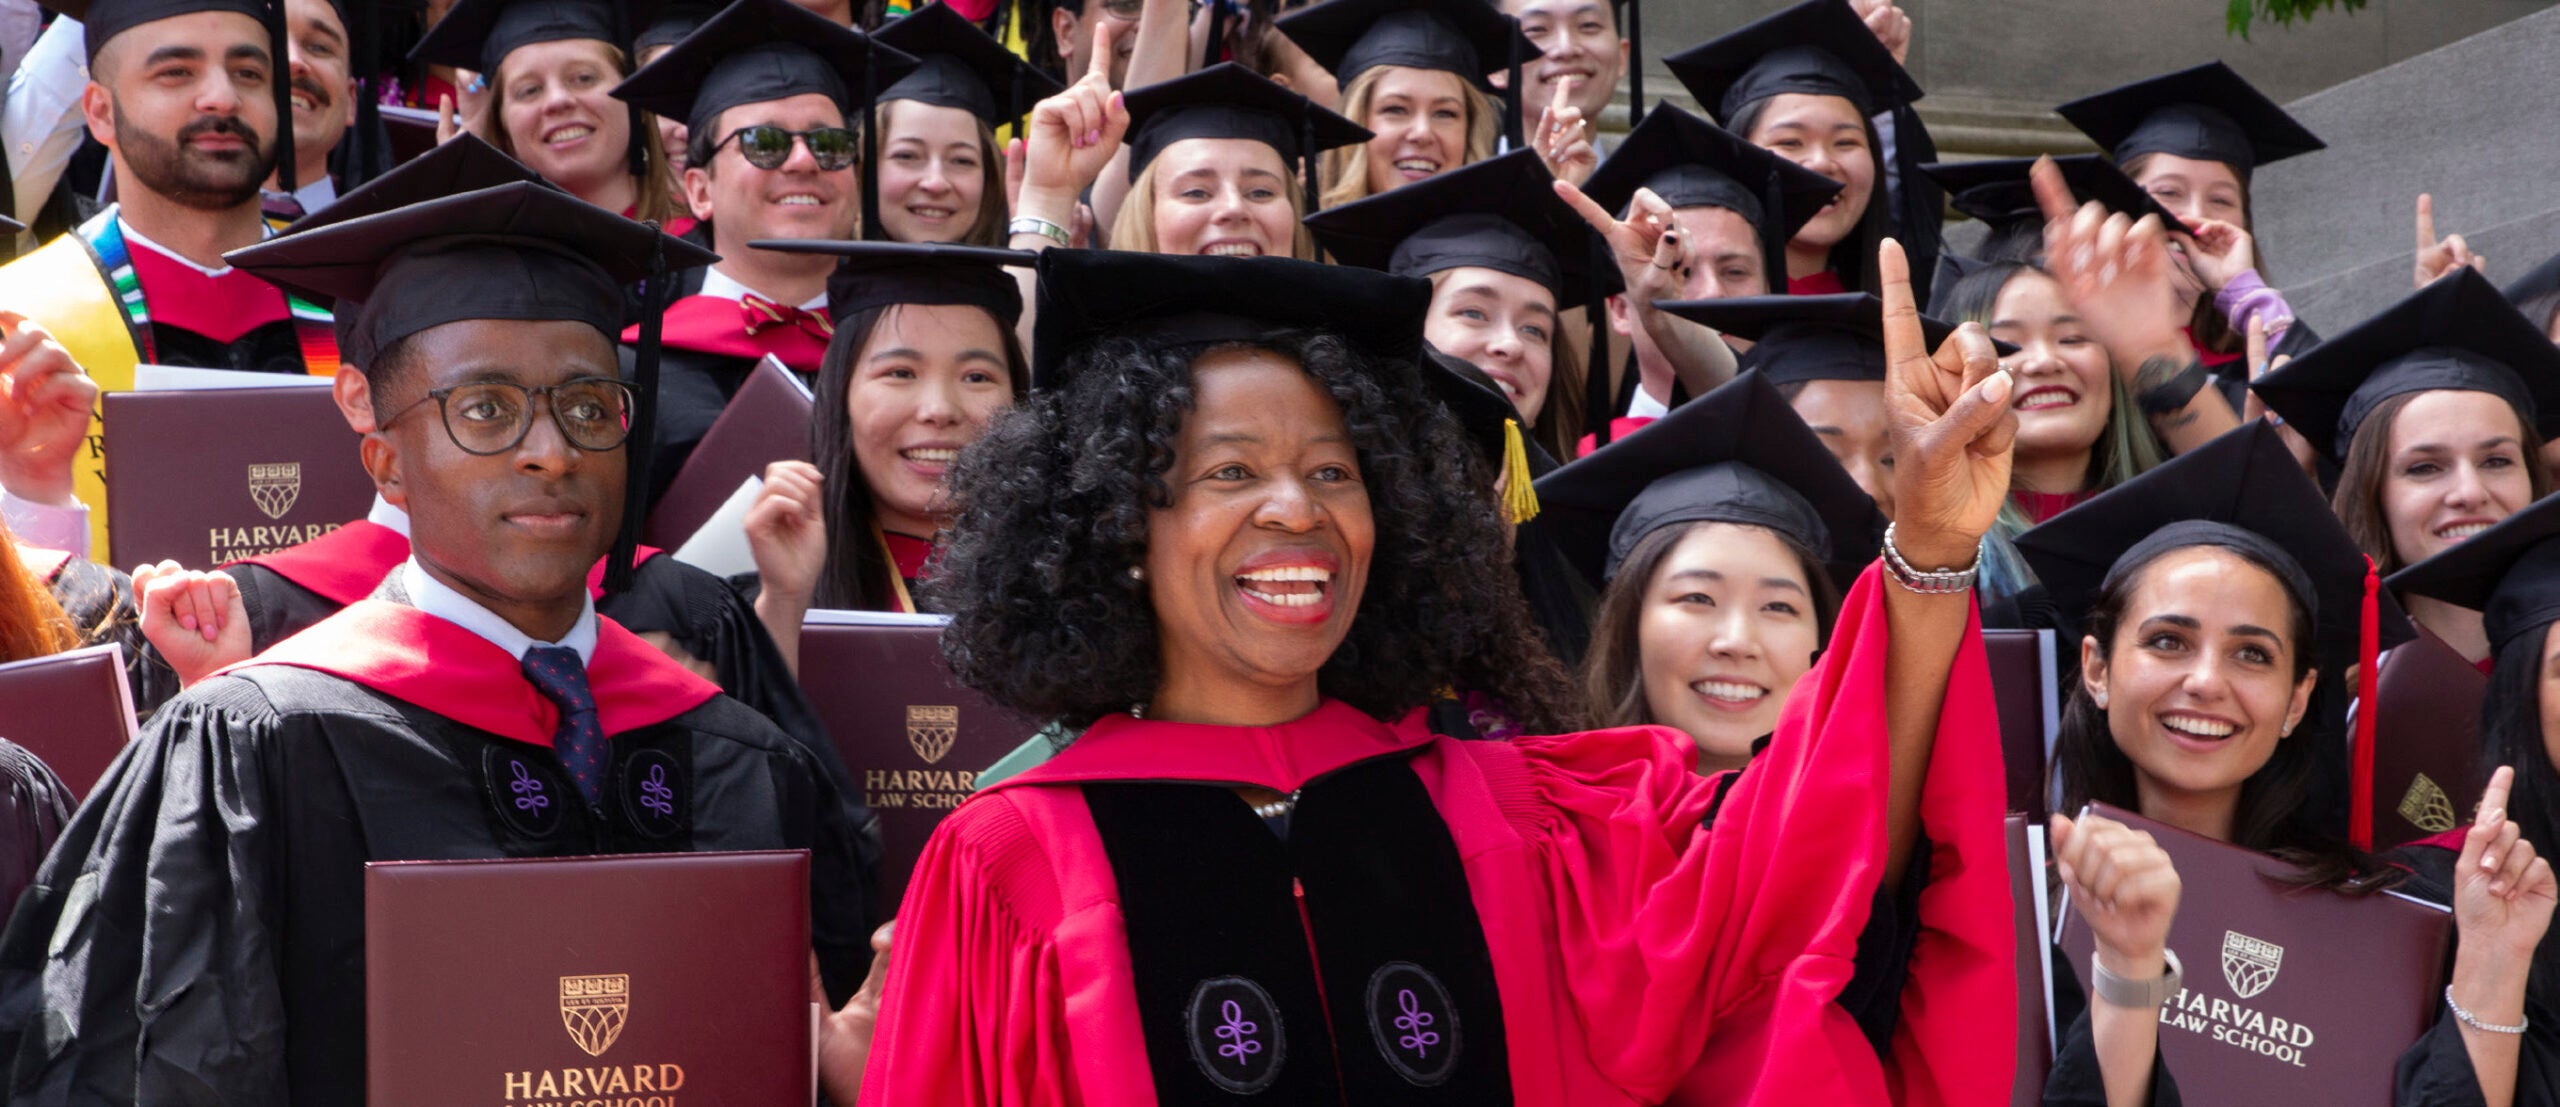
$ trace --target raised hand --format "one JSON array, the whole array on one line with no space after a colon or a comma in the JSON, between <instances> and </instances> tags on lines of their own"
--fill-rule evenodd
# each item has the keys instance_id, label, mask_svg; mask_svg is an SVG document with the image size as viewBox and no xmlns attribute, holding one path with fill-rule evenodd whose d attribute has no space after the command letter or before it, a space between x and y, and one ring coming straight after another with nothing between
<instances>
[{"instance_id":1,"label":"raised hand","mask_svg":"<svg viewBox=\"0 0 2560 1107\"><path fill-rule=\"evenodd\" d=\"M1654 300L1687 298L1691 264L1683 239L1673 220L1673 209L1650 189L1640 188L1634 196L1627 219L1619 220L1587 196L1574 182L1560 180L1554 185L1556 193L1602 237L1619 269L1629 302L1640 311L1648 311Z\"/></svg>"},{"instance_id":2,"label":"raised hand","mask_svg":"<svg viewBox=\"0 0 2560 1107\"><path fill-rule=\"evenodd\" d=\"M1065 226L1072 217L1071 203L1089 187L1115 155L1128 128L1129 118L1123 99L1110 85L1113 39L1119 28L1110 20L1096 24L1092 63L1085 75L1066 90L1037 104L1031 113L1021 189L1021 213Z\"/></svg>"},{"instance_id":3,"label":"raised hand","mask_svg":"<svg viewBox=\"0 0 2560 1107\"><path fill-rule=\"evenodd\" d=\"M1879 252L1887 374L1886 395L1896 467L1893 474L1895 545L1914 567L1924 570L1973 566L1979 544L2008 497L2017 418L2009 403L2012 381L1986 332L1977 322L1961 325L1934 353L1928 349L1910 282L1907 259L1897 241L1886 239Z\"/></svg>"},{"instance_id":4,"label":"raised hand","mask_svg":"<svg viewBox=\"0 0 2560 1107\"><path fill-rule=\"evenodd\" d=\"M2485 256L2472 253L2461 234L2450 234L2437 239L2431 194L2422 193L2417 197L2415 218L2416 244L2413 278L2415 286L2421 289L2435 280L2464 266L2484 269Z\"/></svg>"},{"instance_id":5,"label":"raised hand","mask_svg":"<svg viewBox=\"0 0 2560 1107\"><path fill-rule=\"evenodd\" d=\"M1596 170L1598 158L1591 140L1590 123L1579 108L1570 105L1569 98L1575 81L1559 79L1556 83L1553 101L1541 111L1533 141L1541 160L1558 180L1580 185Z\"/></svg>"},{"instance_id":6,"label":"raised hand","mask_svg":"<svg viewBox=\"0 0 2560 1107\"><path fill-rule=\"evenodd\" d=\"M2099 959L2111 972L2131 980L2155 979L2164 973L2166 940L2178 906L2183 885L2169 857L2149 834L2099 816L2085 815L2076 820L2056 813L2049 821L2050 848L2059 875L2069 889L2072 906L2094 934Z\"/></svg>"},{"instance_id":7,"label":"raised hand","mask_svg":"<svg viewBox=\"0 0 2560 1107\"><path fill-rule=\"evenodd\" d=\"M805 605L812 595L825 563L828 545L821 500L823 477L813 464L797 461L781 461L768 465L761 490L743 523L764 592Z\"/></svg>"},{"instance_id":8,"label":"raised hand","mask_svg":"<svg viewBox=\"0 0 2560 1107\"><path fill-rule=\"evenodd\" d=\"M846 1005L823 1020L819 1048L819 1065L822 1082L831 1102L843 1104L856 1103L880 1013L880 1004L897 921L893 920L876 929L870 941L874 954L868 973ZM823 987L812 980L815 994L823 998Z\"/></svg>"},{"instance_id":9,"label":"raised hand","mask_svg":"<svg viewBox=\"0 0 2560 1107\"><path fill-rule=\"evenodd\" d=\"M2047 267L2066 295L2116 359L2119 373L2131 374L2139 367L2141 357L2126 358L2126 352L2163 348L2182 342L2189 309L2175 292L2165 229L2155 213L2135 221L2098 203L2076 204L2069 186L2050 159L2041 157L2031 170L2031 182L2044 217Z\"/></svg>"},{"instance_id":10,"label":"raised hand","mask_svg":"<svg viewBox=\"0 0 2560 1107\"><path fill-rule=\"evenodd\" d=\"M234 579L218 571L188 571L174 561L136 567L132 576L142 632L178 676L182 687L190 686L226 666L250 658L252 642L244 604Z\"/></svg>"},{"instance_id":11,"label":"raised hand","mask_svg":"<svg viewBox=\"0 0 2560 1107\"><path fill-rule=\"evenodd\" d=\"M2255 268L2253 237L2232 223L2208 219L2190 229L2188 254L2191 267L2207 291L2219 291L2232 280Z\"/></svg>"},{"instance_id":12,"label":"raised hand","mask_svg":"<svg viewBox=\"0 0 2560 1107\"><path fill-rule=\"evenodd\" d=\"M2511 766L2499 766L2483 794L2474 824L2466 833L2454 877L2453 906L2461 945L2468 949L2479 943L2519 964L2528 963L2549 925L2560 894L2549 860L2538 856L2532 843L2522 838L2520 825L2505 815L2515 773Z\"/></svg>"},{"instance_id":13,"label":"raised hand","mask_svg":"<svg viewBox=\"0 0 2560 1107\"><path fill-rule=\"evenodd\" d=\"M0 310L0 410L0 486L22 499L51 504L67 503L72 495L74 462L85 441L98 389L66 350L41 327L16 314Z\"/></svg>"},{"instance_id":14,"label":"raised hand","mask_svg":"<svg viewBox=\"0 0 2560 1107\"><path fill-rule=\"evenodd\" d=\"M1851 0L1853 10L1890 53L1898 64L1906 62L1913 32L1913 24L1908 14L1894 4L1894 0Z\"/></svg>"}]
</instances>

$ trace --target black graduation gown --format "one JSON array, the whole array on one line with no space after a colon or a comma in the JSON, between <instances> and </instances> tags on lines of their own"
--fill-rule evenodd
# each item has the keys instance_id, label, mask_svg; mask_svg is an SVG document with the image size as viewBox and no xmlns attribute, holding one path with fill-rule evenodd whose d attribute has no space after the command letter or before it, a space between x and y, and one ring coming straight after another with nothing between
<instances>
[{"instance_id":1,"label":"black graduation gown","mask_svg":"<svg viewBox=\"0 0 2560 1107\"><path fill-rule=\"evenodd\" d=\"M880 852L877 823L818 716L749 602L718 577L668 556L651 556L639 565L630 590L598 598L597 612L637 634L665 633L696 658L712 666L720 689L769 719L803 745L852 809L856 824L863 828L863 873L876 873ZM371 590L407 557L407 543L394 530L359 521L295 550L222 567L240 586L255 655L337 613L346 605L340 598ZM865 894L876 894L876 881L864 879ZM871 914L885 914L886 905L870 904Z\"/></svg>"},{"instance_id":2,"label":"black graduation gown","mask_svg":"<svg viewBox=\"0 0 2560 1107\"><path fill-rule=\"evenodd\" d=\"M178 675L149 644L142 631L130 575L79 557L68 557L49 572L46 582L51 595L69 616L85 647L113 643L123 646L128 681L138 718L147 723L158 708L180 691Z\"/></svg>"},{"instance_id":3,"label":"black graduation gown","mask_svg":"<svg viewBox=\"0 0 2560 1107\"><path fill-rule=\"evenodd\" d=\"M2487 1102L2463 1043L2461 1028L2448 1009L2439 1004L2437 1022L2402 1054L2396 1068L2396 1103L2403 1107L2467 1107ZM2529 977L2526 995L2527 1030L2522 1037L2513 1102L2517 1107L2553 1107L2560 1104L2560 1009L2555 1008L2550 975L2538 966ZM2453 868L2459 858L2455 850L2414 843L2389 853L2387 859L2411 870L2412 875L2396 890L2444 905L2451 902Z\"/></svg>"},{"instance_id":4,"label":"black graduation gown","mask_svg":"<svg viewBox=\"0 0 2560 1107\"><path fill-rule=\"evenodd\" d=\"M64 825L70 820L74 805L70 791L48 766L27 749L5 739L0 739L0 917L33 879Z\"/></svg>"},{"instance_id":5,"label":"black graduation gown","mask_svg":"<svg viewBox=\"0 0 2560 1107\"><path fill-rule=\"evenodd\" d=\"M80 810L0 941L0 1055L14 1059L10 1091L26 1102L83 1104L184 1103L354 1105L365 1101L363 864L368 861L801 848L811 850L812 941L831 1001L846 999L867 968L869 931L848 808L800 744L606 620L590 672L610 741L609 782L597 809L580 800L548 746L518 737L547 722L513 658L467 631L392 602L362 602L282 651L201 683L171 703ZM627 801L642 767L671 769L679 791L672 816ZM563 800L528 814L505 804L512 783L529 777ZM430 643L437 671L405 681L393 674ZM361 680L311 666L369 671Z\"/></svg>"}]
</instances>

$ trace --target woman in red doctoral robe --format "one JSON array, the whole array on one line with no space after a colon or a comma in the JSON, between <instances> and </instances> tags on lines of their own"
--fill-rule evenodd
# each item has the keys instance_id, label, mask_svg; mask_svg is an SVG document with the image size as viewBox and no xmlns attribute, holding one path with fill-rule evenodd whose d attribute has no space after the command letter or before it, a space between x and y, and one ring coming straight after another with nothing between
<instances>
[{"instance_id":1,"label":"woman in red doctoral robe","mask_svg":"<svg viewBox=\"0 0 2560 1107\"><path fill-rule=\"evenodd\" d=\"M1448 417L1422 403L1410 355L1427 284L1293 262L1053 251L1043 256L1039 388L962 461L953 489L962 509L934 587L955 615L944 646L961 677L1014 708L1091 727L1050 761L973 797L936 831L907 892L866 1078L865 1099L906 1104L1655 1103L1683 1085L1726 1088L1730 1103L1978 1104L2007 1096L2015 992L1996 727L1969 594L1921 594L1872 567L1846 600L1827 656L1798 689L1768 747L1746 771L1698 779L1678 731L1638 728L1466 743L1428 734L1416 710L1442 688L1501 678L1473 661L1530 625L1508 581L1493 505ZM1931 357L1923 346L1900 252L1887 246L1902 557L1912 566L1967 565L2006 493L2012 417L1988 341L1971 326ZM1873 1044L1839 1002L1876 889L1917 857L1929 876L1890 1040Z\"/></svg>"}]
</instances>

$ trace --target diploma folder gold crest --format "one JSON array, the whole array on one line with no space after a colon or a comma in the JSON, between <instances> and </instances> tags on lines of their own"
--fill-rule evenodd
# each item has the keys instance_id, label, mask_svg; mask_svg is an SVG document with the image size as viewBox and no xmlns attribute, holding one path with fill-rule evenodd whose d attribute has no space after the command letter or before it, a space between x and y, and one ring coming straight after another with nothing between
<instances>
[{"instance_id":1,"label":"diploma folder gold crest","mask_svg":"<svg viewBox=\"0 0 2560 1107\"><path fill-rule=\"evenodd\" d=\"M365 866L367 1101L372 1107L523 1107L554 1102L765 1106L812 1101L809 856L797 850L499 860L380 862Z\"/></svg>"}]
</instances>

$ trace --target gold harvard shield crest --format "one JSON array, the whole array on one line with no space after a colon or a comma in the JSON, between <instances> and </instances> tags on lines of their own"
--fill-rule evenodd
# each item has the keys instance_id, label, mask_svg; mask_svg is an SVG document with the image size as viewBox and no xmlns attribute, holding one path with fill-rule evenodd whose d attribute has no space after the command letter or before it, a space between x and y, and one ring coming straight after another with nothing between
<instances>
[{"instance_id":1,"label":"gold harvard shield crest","mask_svg":"<svg viewBox=\"0 0 2560 1107\"><path fill-rule=\"evenodd\" d=\"M247 483L251 497L260 510L271 519L280 519L297 502L300 485L299 462L270 464L252 464L247 467Z\"/></svg>"},{"instance_id":2,"label":"gold harvard shield crest","mask_svg":"<svg viewBox=\"0 0 2560 1107\"><path fill-rule=\"evenodd\" d=\"M2414 775L2410 786L2397 807L2398 813L2415 827L2431 833L2442 833L2453 829L2459 821L2450 798L2439 785L2422 772Z\"/></svg>"},{"instance_id":3,"label":"gold harvard shield crest","mask_svg":"<svg viewBox=\"0 0 2560 1107\"><path fill-rule=\"evenodd\" d=\"M929 764L937 762L948 753L956 739L958 726L958 707L946 705L908 705L907 710L907 733L911 746L923 761Z\"/></svg>"},{"instance_id":4,"label":"gold harvard shield crest","mask_svg":"<svg viewBox=\"0 0 2560 1107\"><path fill-rule=\"evenodd\" d=\"M631 981L627 974L585 976L565 976L560 978L560 1010L569 1035L576 1044L591 1056L600 1056L614 1044L627 1022Z\"/></svg>"},{"instance_id":5,"label":"gold harvard shield crest","mask_svg":"<svg viewBox=\"0 0 2560 1107\"><path fill-rule=\"evenodd\" d=\"M2280 968L2284 952L2283 947L2233 931L2225 931L2221 962L2226 982L2237 997L2244 1000L2256 997L2272 985Z\"/></svg>"}]
</instances>

